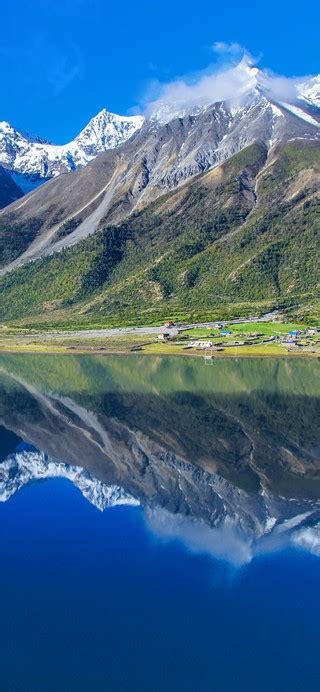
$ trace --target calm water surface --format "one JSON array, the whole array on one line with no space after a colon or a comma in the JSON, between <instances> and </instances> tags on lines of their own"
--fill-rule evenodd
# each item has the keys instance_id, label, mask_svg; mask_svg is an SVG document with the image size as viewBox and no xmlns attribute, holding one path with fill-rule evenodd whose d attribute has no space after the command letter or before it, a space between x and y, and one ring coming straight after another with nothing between
<instances>
[{"instance_id":1,"label":"calm water surface","mask_svg":"<svg viewBox=\"0 0 320 692\"><path fill-rule=\"evenodd\" d=\"M320 387L318 362L302 360L267 360L215 361L210 365L191 359L141 357L15 356L0 357L0 586L1 608L0 648L1 692L102 691L108 692L209 691L309 691L318 689L320 542Z\"/></svg>"}]
</instances>

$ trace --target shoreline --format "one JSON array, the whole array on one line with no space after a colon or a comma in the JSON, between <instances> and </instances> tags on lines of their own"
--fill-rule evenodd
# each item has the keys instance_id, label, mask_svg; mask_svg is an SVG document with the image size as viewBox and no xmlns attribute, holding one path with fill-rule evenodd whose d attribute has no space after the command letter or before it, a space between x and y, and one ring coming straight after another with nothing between
<instances>
[{"instance_id":1,"label":"shoreline","mask_svg":"<svg viewBox=\"0 0 320 692\"><path fill-rule=\"evenodd\" d=\"M163 348L159 349L137 348L130 349L91 347L87 348L75 347L48 347L30 348L17 345L5 348L0 347L0 354L41 355L65 355L70 356L74 355L99 356L105 357L110 356L132 356L136 355L173 357L188 357L201 359L209 364L213 361L219 359L259 358L286 359L290 358L316 359L320 359L320 352L314 352L297 350L286 352L283 348L275 353L266 349L262 350L257 347L243 348L239 347L235 352L229 348L206 357L204 352L187 349L176 350Z\"/></svg>"}]
</instances>

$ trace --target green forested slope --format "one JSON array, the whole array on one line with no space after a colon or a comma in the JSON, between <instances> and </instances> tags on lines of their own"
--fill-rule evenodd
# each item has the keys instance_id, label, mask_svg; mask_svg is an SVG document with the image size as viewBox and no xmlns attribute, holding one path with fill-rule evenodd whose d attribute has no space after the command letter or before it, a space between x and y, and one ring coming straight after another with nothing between
<instances>
[{"instance_id":1,"label":"green forested slope","mask_svg":"<svg viewBox=\"0 0 320 692\"><path fill-rule=\"evenodd\" d=\"M120 225L106 228L69 249L25 266L0 279L0 318L2 322L25 319L29 324L81 323L102 323L146 321L174 314L203 318L218 310L221 315L233 310L248 309L259 304L308 305L315 308L319 300L319 245L320 229L319 206L320 150L318 143L297 140L284 146L266 163L267 152L263 144L254 144L220 166L193 180L181 188L164 196Z\"/></svg>"}]
</instances>

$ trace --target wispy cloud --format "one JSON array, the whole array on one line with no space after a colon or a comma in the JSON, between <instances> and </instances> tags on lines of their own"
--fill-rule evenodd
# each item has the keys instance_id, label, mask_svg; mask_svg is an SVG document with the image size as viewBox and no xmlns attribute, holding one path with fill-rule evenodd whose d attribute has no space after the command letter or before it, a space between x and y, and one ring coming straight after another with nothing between
<instances>
[{"instance_id":1,"label":"wispy cloud","mask_svg":"<svg viewBox=\"0 0 320 692\"><path fill-rule=\"evenodd\" d=\"M275 100L294 100L297 95L297 88L308 76L299 78L282 76L267 69L258 69L257 65L262 56L253 57L245 47L238 43L228 43L221 41L216 41L211 48L218 59L199 72L187 74L166 82L152 80L149 85L140 107L148 117L160 112L162 118L176 116L189 112L196 107L208 105L220 101L239 102L247 92L259 86Z\"/></svg>"},{"instance_id":2,"label":"wispy cloud","mask_svg":"<svg viewBox=\"0 0 320 692\"><path fill-rule=\"evenodd\" d=\"M225 63L221 68L211 64L203 71L197 74L187 75L167 83L153 81L149 88L157 98L147 99L144 108L148 116L161 109L164 113L166 109L175 111L177 115L198 106L208 105L215 102L228 100L236 96L241 97L250 87L255 88L255 75L249 68L248 60L244 57L237 65Z\"/></svg>"},{"instance_id":3,"label":"wispy cloud","mask_svg":"<svg viewBox=\"0 0 320 692\"><path fill-rule=\"evenodd\" d=\"M242 55L246 52L244 47L240 44L235 42L231 43L227 43L223 41L217 41L212 45L212 49L214 53L224 55L237 55L242 54Z\"/></svg>"},{"instance_id":4,"label":"wispy cloud","mask_svg":"<svg viewBox=\"0 0 320 692\"><path fill-rule=\"evenodd\" d=\"M72 44L66 52L61 53L54 48L52 52L52 56L47 68L47 77L48 83L52 86L53 94L55 97L65 90L72 82L81 77L83 70L83 60L80 51L76 45Z\"/></svg>"},{"instance_id":5,"label":"wispy cloud","mask_svg":"<svg viewBox=\"0 0 320 692\"><path fill-rule=\"evenodd\" d=\"M310 74L302 78L296 78L294 77L290 78L276 74L270 70L263 70L260 75L260 82L264 89L270 96L272 98L276 100L289 101L294 100L297 96L297 87L306 80L310 78Z\"/></svg>"},{"instance_id":6,"label":"wispy cloud","mask_svg":"<svg viewBox=\"0 0 320 692\"><path fill-rule=\"evenodd\" d=\"M224 525L216 528L208 526L203 522L179 515L173 515L163 509L146 510L145 515L146 525L155 537L165 542L170 541L180 541L191 553L206 554L218 559L223 560L235 566L239 567L250 562L253 556L253 538L247 535L233 522L226 521Z\"/></svg>"},{"instance_id":7,"label":"wispy cloud","mask_svg":"<svg viewBox=\"0 0 320 692\"><path fill-rule=\"evenodd\" d=\"M13 57L11 46L0 45L0 56L9 69L13 69L17 63L21 66L21 71L25 88L34 94L40 92L43 97L55 97L59 95L84 73L84 59L78 46L74 43L67 43L63 41L52 41L46 35L34 37L25 42L21 41L17 44Z\"/></svg>"}]
</instances>

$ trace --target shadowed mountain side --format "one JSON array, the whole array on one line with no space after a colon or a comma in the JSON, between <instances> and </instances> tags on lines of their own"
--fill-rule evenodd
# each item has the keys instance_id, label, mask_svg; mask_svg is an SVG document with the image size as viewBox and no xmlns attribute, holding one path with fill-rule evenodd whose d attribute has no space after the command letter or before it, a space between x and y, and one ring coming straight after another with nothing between
<instances>
[{"instance_id":1,"label":"shadowed mountain side","mask_svg":"<svg viewBox=\"0 0 320 692\"><path fill-rule=\"evenodd\" d=\"M225 468L226 476L235 476L241 485L254 489L258 488L259 480L249 467L251 445L240 425L212 407L209 417L212 441L207 440L208 428L201 430L201 424L194 425L194 434L185 435L190 424L190 415L194 414L191 400L189 414L179 420L176 415L178 407L172 401L149 395L133 395L129 397L107 392L101 397L87 395L84 400L73 395L44 394L23 382L1 375L1 422L9 429L13 430L32 445L52 456L74 465L84 465L94 475L105 482L126 486L139 478L142 484L155 481L158 472L152 467L155 462L160 465L186 462L213 472ZM197 437L202 431L203 439Z\"/></svg>"},{"instance_id":2,"label":"shadowed mountain side","mask_svg":"<svg viewBox=\"0 0 320 692\"><path fill-rule=\"evenodd\" d=\"M11 177L9 173L0 165L0 210L6 206L12 203L23 196L23 193L21 189L14 181Z\"/></svg>"}]
</instances>

